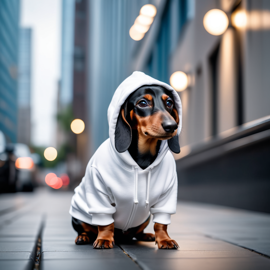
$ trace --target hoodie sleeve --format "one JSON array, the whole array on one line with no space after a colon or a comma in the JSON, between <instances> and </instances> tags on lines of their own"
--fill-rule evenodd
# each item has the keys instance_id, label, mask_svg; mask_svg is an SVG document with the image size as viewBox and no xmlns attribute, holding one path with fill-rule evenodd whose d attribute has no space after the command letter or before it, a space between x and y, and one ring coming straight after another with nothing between
<instances>
[{"instance_id":1,"label":"hoodie sleeve","mask_svg":"<svg viewBox=\"0 0 270 270\"><path fill-rule=\"evenodd\" d=\"M171 223L171 215L176 213L177 197L178 186L177 175L175 171L174 177L171 180L165 191L161 195L157 203L151 207L150 211L153 216L153 222L156 223L164 224L166 225Z\"/></svg>"},{"instance_id":2,"label":"hoodie sleeve","mask_svg":"<svg viewBox=\"0 0 270 270\"><path fill-rule=\"evenodd\" d=\"M116 212L115 208L111 204L110 196L107 188L101 176L96 168L91 166L88 169L86 173L85 190L86 201L88 209L88 213L92 215L92 224L95 225L105 226L110 224L114 222L112 215Z\"/></svg>"}]
</instances>

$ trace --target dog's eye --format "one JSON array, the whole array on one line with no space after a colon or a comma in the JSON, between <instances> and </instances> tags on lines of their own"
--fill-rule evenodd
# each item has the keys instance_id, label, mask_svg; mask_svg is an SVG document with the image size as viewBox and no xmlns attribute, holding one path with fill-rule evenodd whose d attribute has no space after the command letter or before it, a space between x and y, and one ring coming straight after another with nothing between
<instances>
[{"instance_id":1,"label":"dog's eye","mask_svg":"<svg viewBox=\"0 0 270 270\"><path fill-rule=\"evenodd\" d=\"M138 102L138 106L141 107L147 107L148 106L148 102L145 100L141 100Z\"/></svg>"},{"instance_id":2,"label":"dog's eye","mask_svg":"<svg viewBox=\"0 0 270 270\"><path fill-rule=\"evenodd\" d=\"M170 108L174 105L173 104L172 100L168 99L167 101L166 99L166 105L169 109Z\"/></svg>"}]
</instances>

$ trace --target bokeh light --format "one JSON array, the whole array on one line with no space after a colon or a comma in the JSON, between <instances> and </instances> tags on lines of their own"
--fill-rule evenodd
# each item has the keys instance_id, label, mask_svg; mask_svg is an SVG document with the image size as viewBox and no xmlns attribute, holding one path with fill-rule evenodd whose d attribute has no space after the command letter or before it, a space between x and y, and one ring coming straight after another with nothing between
<instances>
[{"instance_id":1,"label":"bokeh light","mask_svg":"<svg viewBox=\"0 0 270 270\"><path fill-rule=\"evenodd\" d=\"M134 24L134 27L137 32L144 34L148 31L150 26L147 26L139 24L135 23L137 24Z\"/></svg>"},{"instance_id":2,"label":"bokeh light","mask_svg":"<svg viewBox=\"0 0 270 270\"><path fill-rule=\"evenodd\" d=\"M136 41L137 41L141 40L144 36L144 34L139 32L136 30L134 24L130 29L129 34L132 39Z\"/></svg>"},{"instance_id":3,"label":"bokeh light","mask_svg":"<svg viewBox=\"0 0 270 270\"><path fill-rule=\"evenodd\" d=\"M62 179L58 177L56 177L55 179L54 177L54 183L50 186L54 189L60 189L63 185Z\"/></svg>"},{"instance_id":4,"label":"bokeh light","mask_svg":"<svg viewBox=\"0 0 270 270\"><path fill-rule=\"evenodd\" d=\"M53 173L48 173L45 178L45 181L47 185L55 189L58 189L62 187L63 186L63 182L61 178L57 177L57 175Z\"/></svg>"},{"instance_id":5,"label":"bokeh light","mask_svg":"<svg viewBox=\"0 0 270 270\"><path fill-rule=\"evenodd\" d=\"M155 6L151 4L147 4L143 6L140 11L140 14L151 17L155 17L155 16L157 12L157 10Z\"/></svg>"},{"instance_id":6,"label":"bokeh light","mask_svg":"<svg viewBox=\"0 0 270 270\"><path fill-rule=\"evenodd\" d=\"M53 147L50 147L46 148L44 152L44 156L48 161L52 161L56 159L57 155L57 150Z\"/></svg>"},{"instance_id":7,"label":"bokeh light","mask_svg":"<svg viewBox=\"0 0 270 270\"><path fill-rule=\"evenodd\" d=\"M63 186L68 186L70 182L69 176L67 174L63 174L59 177L62 179Z\"/></svg>"},{"instance_id":8,"label":"bokeh light","mask_svg":"<svg viewBox=\"0 0 270 270\"><path fill-rule=\"evenodd\" d=\"M152 24L153 20L153 18L148 16L142 15L140 15L136 18L135 23L135 24L139 24L148 26Z\"/></svg>"},{"instance_id":9,"label":"bokeh light","mask_svg":"<svg viewBox=\"0 0 270 270\"><path fill-rule=\"evenodd\" d=\"M85 127L85 126L84 122L80 119L76 119L72 121L71 126L70 126L73 133L78 134L82 133L84 131Z\"/></svg>"},{"instance_id":10,"label":"bokeh light","mask_svg":"<svg viewBox=\"0 0 270 270\"><path fill-rule=\"evenodd\" d=\"M237 11L232 14L231 19L232 17L232 22L233 26L237 27L238 28L245 28L247 25L247 13L243 10L239 11Z\"/></svg>"},{"instance_id":11,"label":"bokeh light","mask_svg":"<svg viewBox=\"0 0 270 270\"><path fill-rule=\"evenodd\" d=\"M203 23L205 30L209 33L213 35L219 35L223 34L226 30L229 24L229 21L227 15L222 10L216 9L212 9L206 13L203 19Z\"/></svg>"},{"instance_id":12,"label":"bokeh light","mask_svg":"<svg viewBox=\"0 0 270 270\"><path fill-rule=\"evenodd\" d=\"M183 72L181 71L177 71L172 74L170 78L170 83L173 88L177 91L181 91L185 90L188 86L188 79L187 75Z\"/></svg>"},{"instance_id":13,"label":"bokeh light","mask_svg":"<svg viewBox=\"0 0 270 270\"><path fill-rule=\"evenodd\" d=\"M45 180L46 184L50 186L52 184L54 180L52 179L57 178L56 174L52 173L48 173L45 178Z\"/></svg>"},{"instance_id":14,"label":"bokeh light","mask_svg":"<svg viewBox=\"0 0 270 270\"><path fill-rule=\"evenodd\" d=\"M33 158L27 157L20 157L19 159L18 157L15 163L16 168L19 169L27 169L29 170L33 168L34 167L34 163L32 159Z\"/></svg>"}]
</instances>

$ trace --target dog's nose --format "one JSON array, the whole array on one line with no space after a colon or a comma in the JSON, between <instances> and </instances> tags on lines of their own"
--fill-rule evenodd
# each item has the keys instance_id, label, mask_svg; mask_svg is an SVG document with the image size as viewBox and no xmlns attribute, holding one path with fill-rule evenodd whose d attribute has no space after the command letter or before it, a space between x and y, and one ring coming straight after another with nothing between
<instances>
[{"instance_id":1,"label":"dog's nose","mask_svg":"<svg viewBox=\"0 0 270 270\"><path fill-rule=\"evenodd\" d=\"M173 133L177 128L177 123L174 121L166 121L162 123L162 126L165 131L169 133Z\"/></svg>"}]
</instances>

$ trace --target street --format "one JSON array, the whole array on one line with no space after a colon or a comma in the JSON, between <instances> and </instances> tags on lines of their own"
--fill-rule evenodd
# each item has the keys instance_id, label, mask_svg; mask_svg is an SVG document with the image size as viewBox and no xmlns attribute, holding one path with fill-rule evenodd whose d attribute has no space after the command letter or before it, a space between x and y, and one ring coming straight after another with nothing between
<instances>
[{"instance_id":1,"label":"street","mask_svg":"<svg viewBox=\"0 0 270 270\"><path fill-rule=\"evenodd\" d=\"M270 269L270 215L224 207L197 203L178 202L177 214L172 216L172 222L169 228L169 235L178 242L181 247L177 250L158 250L154 242L137 242L116 246L111 250L94 250L91 245L81 246L76 246L74 242L76 234L71 225L71 218L68 212L72 194L71 192L51 191L44 189L40 189L33 193L4 194L0 196L0 269L40 269L44 270L65 269L154 269L234 269ZM153 223L147 227L147 232L153 232Z\"/></svg>"}]
</instances>

